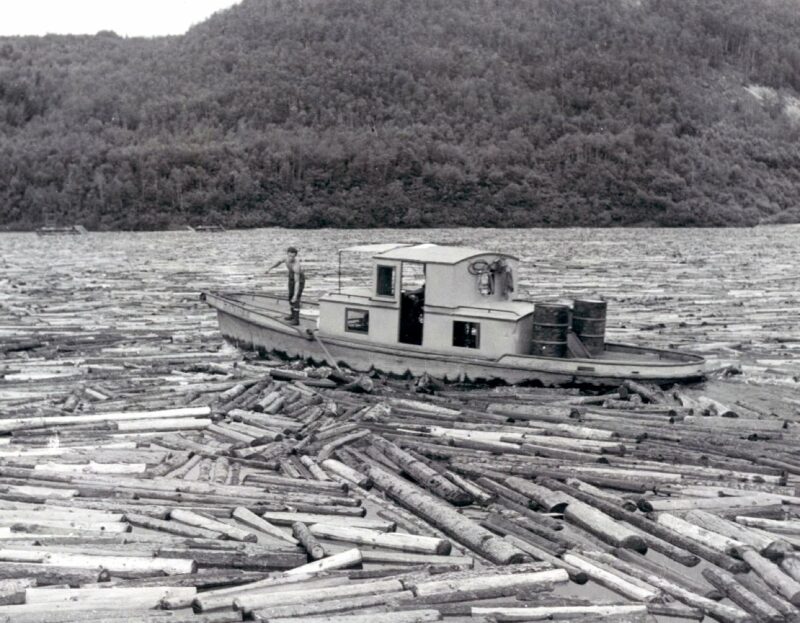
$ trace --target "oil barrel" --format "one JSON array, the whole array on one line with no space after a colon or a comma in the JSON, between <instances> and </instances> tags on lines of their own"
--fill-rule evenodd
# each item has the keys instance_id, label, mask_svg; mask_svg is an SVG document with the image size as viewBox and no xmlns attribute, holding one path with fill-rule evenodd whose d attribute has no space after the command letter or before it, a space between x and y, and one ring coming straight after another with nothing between
<instances>
[{"instance_id":1,"label":"oil barrel","mask_svg":"<svg viewBox=\"0 0 800 623\"><path fill-rule=\"evenodd\" d=\"M531 354L539 356L556 357L566 357L568 350L567 337L570 326L570 307L566 305L543 303L536 303L534 309Z\"/></svg>"},{"instance_id":2,"label":"oil barrel","mask_svg":"<svg viewBox=\"0 0 800 623\"><path fill-rule=\"evenodd\" d=\"M591 355L596 356L603 353L605 344L604 340L605 336L607 302L600 300L573 300L572 329L587 349Z\"/></svg>"}]
</instances>

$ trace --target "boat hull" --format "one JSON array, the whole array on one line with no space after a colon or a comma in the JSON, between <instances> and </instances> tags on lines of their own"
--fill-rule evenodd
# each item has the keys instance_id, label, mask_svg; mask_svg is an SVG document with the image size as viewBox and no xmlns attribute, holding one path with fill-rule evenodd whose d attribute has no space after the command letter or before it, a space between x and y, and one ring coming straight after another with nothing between
<instances>
[{"instance_id":1,"label":"boat hull","mask_svg":"<svg viewBox=\"0 0 800 623\"><path fill-rule=\"evenodd\" d=\"M339 364L358 372L377 371L398 376L420 376L426 373L435 378L450 381L502 381L512 384L537 382L546 385L583 384L614 385L628 379L664 384L700 380L704 375L704 359L696 355L617 344L607 344L605 357L589 359L557 358L510 354L494 359L463 357L429 351L417 346L397 345L387 346L350 340L318 333L313 318L304 318L298 328L283 322L281 312L276 309L266 310L225 295L205 293L205 301L217 310L220 330L224 337L239 346L266 354L277 354L285 358L309 360L316 364L325 364L329 355Z\"/></svg>"}]
</instances>

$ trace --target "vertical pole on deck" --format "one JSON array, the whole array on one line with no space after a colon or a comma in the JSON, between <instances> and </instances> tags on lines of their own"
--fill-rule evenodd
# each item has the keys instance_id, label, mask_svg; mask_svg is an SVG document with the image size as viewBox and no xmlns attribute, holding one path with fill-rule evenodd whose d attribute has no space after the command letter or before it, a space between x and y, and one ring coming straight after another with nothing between
<instances>
[{"instance_id":1,"label":"vertical pole on deck","mask_svg":"<svg viewBox=\"0 0 800 623\"><path fill-rule=\"evenodd\" d=\"M342 252L340 249L338 252L338 274L337 272L338 278L338 292L341 293L341 264Z\"/></svg>"}]
</instances>

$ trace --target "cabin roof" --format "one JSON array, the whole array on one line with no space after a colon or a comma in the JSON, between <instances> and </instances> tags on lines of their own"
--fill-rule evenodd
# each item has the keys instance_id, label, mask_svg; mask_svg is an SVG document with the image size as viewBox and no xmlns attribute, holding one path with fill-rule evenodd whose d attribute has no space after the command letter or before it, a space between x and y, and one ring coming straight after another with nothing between
<instances>
[{"instance_id":1,"label":"cabin roof","mask_svg":"<svg viewBox=\"0 0 800 623\"><path fill-rule=\"evenodd\" d=\"M379 254L402 247L413 246L411 243L368 243L348 247L340 249L338 253L346 252Z\"/></svg>"},{"instance_id":2,"label":"cabin roof","mask_svg":"<svg viewBox=\"0 0 800 623\"><path fill-rule=\"evenodd\" d=\"M375 259L397 260L411 262L444 264L453 265L478 256L487 255L493 255L500 256L514 260L519 259L514 256L500 252L488 251L469 247L423 244L396 248L374 255Z\"/></svg>"}]
</instances>

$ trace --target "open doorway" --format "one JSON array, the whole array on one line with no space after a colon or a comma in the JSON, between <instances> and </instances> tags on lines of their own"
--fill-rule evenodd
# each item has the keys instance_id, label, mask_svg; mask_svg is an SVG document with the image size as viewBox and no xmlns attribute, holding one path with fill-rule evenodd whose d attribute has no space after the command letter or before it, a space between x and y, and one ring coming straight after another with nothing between
<instances>
[{"instance_id":1,"label":"open doorway","mask_svg":"<svg viewBox=\"0 0 800 623\"><path fill-rule=\"evenodd\" d=\"M425 264L403 262L401 269L401 284L399 342L407 344L421 345L423 338L425 291Z\"/></svg>"}]
</instances>

